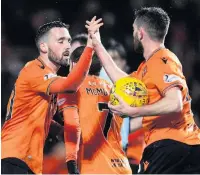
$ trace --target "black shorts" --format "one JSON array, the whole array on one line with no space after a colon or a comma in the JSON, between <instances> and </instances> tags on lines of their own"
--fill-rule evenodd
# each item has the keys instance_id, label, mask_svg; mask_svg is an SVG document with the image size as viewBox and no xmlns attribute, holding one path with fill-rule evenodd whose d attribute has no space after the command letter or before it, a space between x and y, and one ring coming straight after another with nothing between
<instances>
[{"instance_id":1,"label":"black shorts","mask_svg":"<svg viewBox=\"0 0 200 175\"><path fill-rule=\"evenodd\" d=\"M138 173L141 174L180 174L178 173L185 174L199 174L200 172L200 145L188 145L184 143L173 140L167 139L166 140L162 140L155 142L151 144L145 148L139 168Z\"/></svg>"},{"instance_id":2,"label":"black shorts","mask_svg":"<svg viewBox=\"0 0 200 175\"><path fill-rule=\"evenodd\" d=\"M34 174L31 169L30 169L26 163L19 159L15 158L3 158L5 159L1 159L1 173L4 174Z\"/></svg>"}]
</instances>

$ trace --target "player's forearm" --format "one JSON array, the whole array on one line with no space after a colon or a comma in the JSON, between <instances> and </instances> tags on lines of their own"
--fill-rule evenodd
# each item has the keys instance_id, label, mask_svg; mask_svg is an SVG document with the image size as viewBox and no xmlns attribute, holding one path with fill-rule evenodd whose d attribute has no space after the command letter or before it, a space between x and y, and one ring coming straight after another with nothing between
<instances>
[{"instance_id":1,"label":"player's forearm","mask_svg":"<svg viewBox=\"0 0 200 175\"><path fill-rule=\"evenodd\" d=\"M113 60L109 54L105 49L103 45L99 42L97 42L94 47L94 49L100 60L106 72L112 81L113 83L119 79L123 77L129 76L119 68L118 67Z\"/></svg>"},{"instance_id":2,"label":"player's forearm","mask_svg":"<svg viewBox=\"0 0 200 175\"><path fill-rule=\"evenodd\" d=\"M68 77L72 82L74 81L73 85L68 89L71 89L77 91L79 87L87 75L92 61L92 55L93 49L90 47L86 47L84 50L83 54L81 55L80 59L76 65L69 74Z\"/></svg>"},{"instance_id":3,"label":"player's forearm","mask_svg":"<svg viewBox=\"0 0 200 175\"><path fill-rule=\"evenodd\" d=\"M88 72L91 64L92 58L92 53L93 49L89 47L86 47L80 59L74 68L69 74L68 77L63 77L59 78L53 82L50 86L49 91L51 93L59 93L69 91L77 91L81 84L84 80L87 75Z\"/></svg>"},{"instance_id":4,"label":"player's forearm","mask_svg":"<svg viewBox=\"0 0 200 175\"><path fill-rule=\"evenodd\" d=\"M172 113L176 113L181 112L182 108L182 103L181 99L177 99L166 97L164 97L164 98L153 104L144 106L138 108L138 113L137 111L138 116L155 116L159 115L160 116Z\"/></svg>"}]
</instances>

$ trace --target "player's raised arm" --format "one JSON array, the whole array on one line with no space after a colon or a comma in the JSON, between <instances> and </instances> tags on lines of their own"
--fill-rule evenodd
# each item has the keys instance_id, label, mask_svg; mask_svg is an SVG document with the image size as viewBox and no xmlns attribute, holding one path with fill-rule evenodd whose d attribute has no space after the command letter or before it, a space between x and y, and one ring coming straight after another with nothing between
<instances>
[{"instance_id":1,"label":"player's raised arm","mask_svg":"<svg viewBox=\"0 0 200 175\"><path fill-rule=\"evenodd\" d=\"M119 68L112 59L108 52L106 50L101 42L98 38L100 38L100 35L99 30L96 29L95 22L91 21L86 21L86 28L88 29L88 33L89 33L92 39L93 46L96 53L101 61L102 64L105 69L105 70L112 81L113 83L117 80L123 77L128 76L127 73L126 73Z\"/></svg>"},{"instance_id":2,"label":"player's raised arm","mask_svg":"<svg viewBox=\"0 0 200 175\"><path fill-rule=\"evenodd\" d=\"M76 67L72 72L71 71L67 77L60 77L58 78L50 84L48 91L49 94L56 93L71 91L77 91L82 82L87 74L90 66L91 64L92 53L93 49L87 45L81 57L79 62L78 62Z\"/></svg>"},{"instance_id":3,"label":"player's raised arm","mask_svg":"<svg viewBox=\"0 0 200 175\"><path fill-rule=\"evenodd\" d=\"M88 71L90 67L92 59L92 53L93 49L92 42L90 37L88 37L88 41L85 49L79 61L75 67L70 73L67 77L59 78L57 80L53 81L48 90L49 93L54 93L70 91L77 91L79 87L85 78L88 73ZM97 30L98 29L104 24L100 22L103 19L94 20L97 18L95 17L91 20L94 21L94 26Z\"/></svg>"}]
</instances>

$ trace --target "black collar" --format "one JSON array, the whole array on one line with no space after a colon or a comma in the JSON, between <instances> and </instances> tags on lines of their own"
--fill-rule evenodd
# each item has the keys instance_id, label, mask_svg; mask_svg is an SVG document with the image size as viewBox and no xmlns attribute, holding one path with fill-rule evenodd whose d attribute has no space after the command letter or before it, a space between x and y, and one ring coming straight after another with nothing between
<instances>
[{"instance_id":1,"label":"black collar","mask_svg":"<svg viewBox=\"0 0 200 175\"><path fill-rule=\"evenodd\" d=\"M41 64L40 68L41 67L43 69L45 69L45 65L43 61L38 57L37 59Z\"/></svg>"},{"instance_id":2,"label":"black collar","mask_svg":"<svg viewBox=\"0 0 200 175\"><path fill-rule=\"evenodd\" d=\"M147 61L156 53L162 49L166 48L162 46L153 51L151 55L150 55L146 61Z\"/></svg>"}]
</instances>

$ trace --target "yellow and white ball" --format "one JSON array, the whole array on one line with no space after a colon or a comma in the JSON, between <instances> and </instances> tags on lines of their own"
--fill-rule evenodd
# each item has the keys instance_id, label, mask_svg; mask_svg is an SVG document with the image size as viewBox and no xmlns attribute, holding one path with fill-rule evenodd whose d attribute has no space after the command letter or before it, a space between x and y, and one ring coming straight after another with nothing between
<instances>
[{"instance_id":1,"label":"yellow and white ball","mask_svg":"<svg viewBox=\"0 0 200 175\"><path fill-rule=\"evenodd\" d=\"M118 105L119 103L118 99L114 96L114 92L115 93L121 97L127 104L133 107L139 107L147 104L148 102L148 93L147 89L145 85L142 81L132 77L124 77L115 82L115 83L111 91L110 97L110 101L113 106Z\"/></svg>"}]
</instances>

